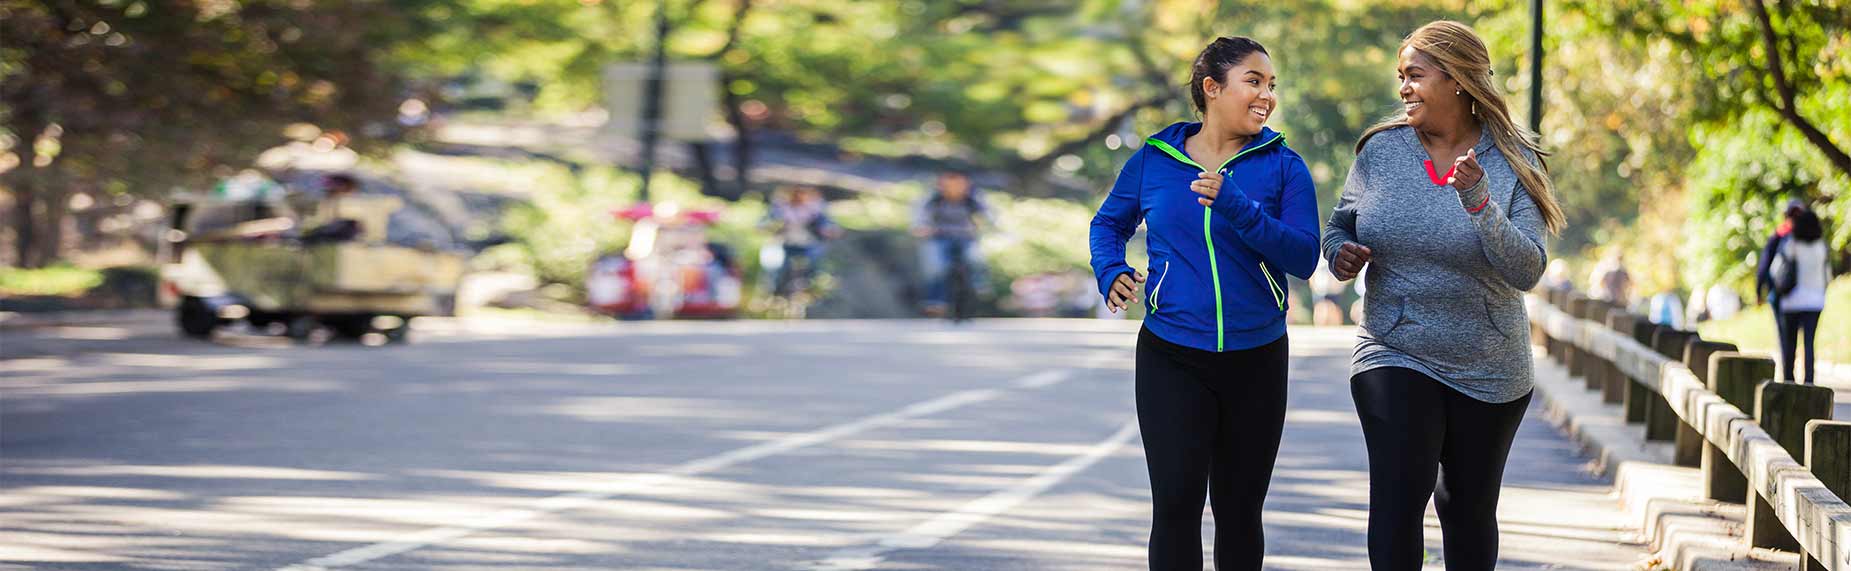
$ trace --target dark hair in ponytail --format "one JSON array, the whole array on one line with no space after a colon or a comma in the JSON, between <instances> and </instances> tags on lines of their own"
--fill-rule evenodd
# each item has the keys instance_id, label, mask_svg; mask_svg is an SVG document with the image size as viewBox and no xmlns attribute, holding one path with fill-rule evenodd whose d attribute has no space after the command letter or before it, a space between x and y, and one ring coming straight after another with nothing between
<instances>
[{"instance_id":1,"label":"dark hair in ponytail","mask_svg":"<svg viewBox=\"0 0 1851 571\"><path fill-rule=\"evenodd\" d=\"M1802 209L1792 217L1793 224L1792 228L1794 237L1801 241L1808 242L1818 240L1823 236L1823 227L1820 219L1811 209Z\"/></svg>"},{"instance_id":2,"label":"dark hair in ponytail","mask_svg":"<svg viewBox=\"0 0 1851 571\"><path fill-rule=\"evenodd\" d=\"M1228 71L1253 53L1267 53L1266 49L1255 40L1242 36L1235 37L1219 37L1203 49L1194 61L1189 89L1192 100L1198 113L1206 113L1206 99L1203 90L1204 80L1211 77L1220 82L1225 82Z\"/></svg>"}]
</instances>

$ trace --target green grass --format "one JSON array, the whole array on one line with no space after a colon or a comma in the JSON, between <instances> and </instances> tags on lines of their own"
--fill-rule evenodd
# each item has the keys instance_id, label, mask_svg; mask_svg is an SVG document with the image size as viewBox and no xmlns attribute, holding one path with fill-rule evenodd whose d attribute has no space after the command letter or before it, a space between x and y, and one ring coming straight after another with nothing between
<instances>
[{"instance_id":1,"label":"green grass","mask_svg":"<svg viewBox=\"0 0 1851 571\"><path fill-rule=\"evenodd\" d=\"M1773 315L1770 307L1764 304L1749 308L1728 320L1713 320L1698 325L1700 337L1707 340L1733 343L1744 350L1777 353L1778 347ZM1828 287L1826 308L1823 312L1815 342L1820 360L1841 363L1851 362L1851 276L1833 281Z\"/></svg>"},{"instance_id":2,"label":"green grass","mask_svg":"<svg viewBox=\"0 0 1851 571\"><path fill-rule=\"evenodd\" d=\"M0 266L0 296L53 296L74 297L82 295L87 291L102 284L104 280L103 274L100 270L76 268L69 266L55 266L39 269L24 269Z\"/></svg>"}]
</instances>

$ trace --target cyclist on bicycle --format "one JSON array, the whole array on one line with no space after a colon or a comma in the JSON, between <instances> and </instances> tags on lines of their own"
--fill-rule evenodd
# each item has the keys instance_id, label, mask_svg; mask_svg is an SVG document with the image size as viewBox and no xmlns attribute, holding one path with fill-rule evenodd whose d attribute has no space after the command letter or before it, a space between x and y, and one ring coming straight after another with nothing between
<instances>
[{"instance_id":1,"label":"cyclist on bicycle","mask_svg":"<svg viewBox=\"0 0 1851 571\"><path fill-rule=\"evenodd\" d=\"M769 209L767 226L774 236L774 241L782 250L781 262L773 270L773 282L774 296L789 296L797 292L814 277L817 265L821 261L826 240L840 236L841 230L828 216L826 209L827 205L819 189L808 185L783 190L774 197Z\"/></svg>"},{"instance_id":2,"label":"cyclist on bicycle","mask_svg":"<svg viewBox=\"0 0 1851 571\"><path fill-rule=\"evenodd\" d=\"M986 272L978 246L979 220L990 226L995 227L995 220L988 205L977 193L968 174L952 169L939 175L935 192L917 207L912 232L921 239L921 260L925 278L925 294L924 314L933 317L944 316L948 307L949 291L948 279L953 259L961 259L966 267L967 285L973 291L982 291Z\"/></svg>"}]
</instances>

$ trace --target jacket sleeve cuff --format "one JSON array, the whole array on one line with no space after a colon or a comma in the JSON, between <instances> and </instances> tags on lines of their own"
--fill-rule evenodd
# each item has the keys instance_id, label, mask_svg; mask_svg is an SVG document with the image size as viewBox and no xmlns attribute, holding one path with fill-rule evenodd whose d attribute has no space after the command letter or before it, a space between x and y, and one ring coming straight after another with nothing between
<instances>
[{"instance_id":1,"label":"jacket sleeve cuff","mask_svg":"<svg viewBox=\"0 0 1851 571\"><path fill-rule=\"evenodd\" d=\"M1109 295L1112 285L1119 276L1134 271L1127 265L1122 263L1106 268L1100 272L1098 280L1098 290L1101 296L1108 301L1110 300Z\"/></svg>"},{"instance_id":2,"label":"jacket sleeve cuff","mask_svg":"<svg viewBox=\"0 0 1851 571\"><path fill-rule=\"evenodd\" d=\"M1471 214L1476 215L1485 211L1489 203L1488 182L1483 177L1472 187L1458 192L1462 206Z\"/></svg>"},{"instance_id":3,"label":"jacket sleeve cuff","mask_svg":"<svg viewBox=\"0 0 1851 571\"><path fill-rule=\"evenodd\" d=\"M1216 198L1211 203L1210 208L1238 224L1248 216L1260 210L1260 205L1249 197L1246 193L1231 181L1227 181L1222 187Z\"/></svg>"}]
</instances>

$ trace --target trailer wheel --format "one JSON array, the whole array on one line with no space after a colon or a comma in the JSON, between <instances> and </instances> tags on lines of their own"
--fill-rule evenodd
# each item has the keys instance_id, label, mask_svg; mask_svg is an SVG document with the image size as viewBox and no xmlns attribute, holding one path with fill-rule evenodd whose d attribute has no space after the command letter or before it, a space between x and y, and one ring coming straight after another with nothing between
<instances>
[{"instance_id":1,"label":"trailer wheel","mask_svg":"<svg viewBox=\"0 0 1851 571\"><path fill-rule=\"evenodd\" d=\"M356 340L361 338L372 331L373 314L363 314L359 315L343 316L337 319L327 319L327 323L337 335L345 339Z\"/></svg>"},{"instance_id":2,"label":"trailer wheel","mask_svg":"<svg viewBox=\"0 0 1851 571\"><path fill-rule=\"evenodd\" d=\"M179 328L187 336L199 339L207 339L220 324L220 319L207 305L203 300L197 297L189 296L183 298L177 308L176 321Z\"/></svg>"},{"instance_id":3,"label":"trailer wheel","mask_svg":"<svg viewBox=\"0 0 1851 571\"><path fill-rule=\"evenodd\" d=\"M308 341L320 323L314 317L306 315L300 315L289 318L286 322L285 336L297 341Z\"/></svg>"}]
</instances>

